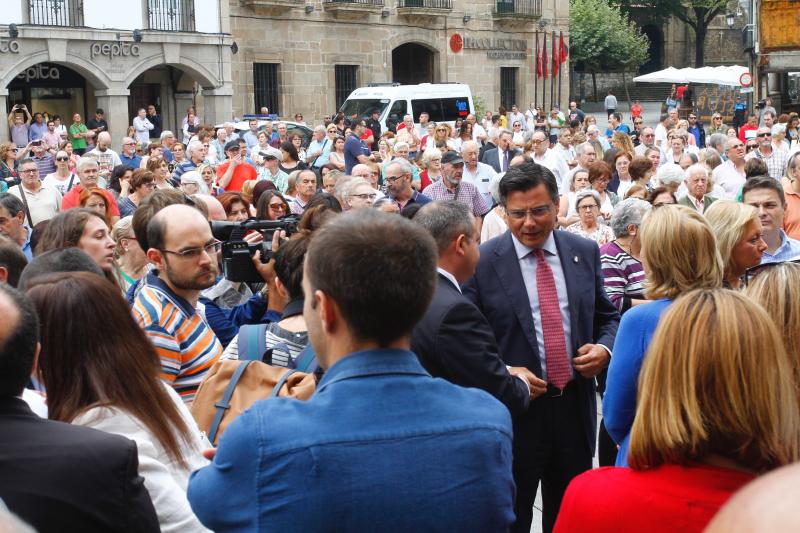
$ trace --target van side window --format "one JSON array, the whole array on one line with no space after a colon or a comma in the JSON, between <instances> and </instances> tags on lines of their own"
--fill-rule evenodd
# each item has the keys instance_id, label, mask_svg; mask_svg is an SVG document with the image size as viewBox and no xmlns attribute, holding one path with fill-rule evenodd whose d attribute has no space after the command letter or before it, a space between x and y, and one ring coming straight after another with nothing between
<instances>
[{"instance_id":1,"label":"van side window","mask_svg":"<svg viewBox=\"0 0 800 533\"><path fill-rule=\"evenodd\" d=\"M396 126L403 121L403 117L408 114L407 107L407 102L404 100L397 100L392 105L386 118L386 124L388 129L392 131L396 131Z\"/></svg>"},{"instance_id":2,"label":"van side window","mask_svg":"<svg viewBox=\"0 0 800 533\"><path fill-rule=\"evenodd\" d=\"M467 97L458 97L454 98L442 98L420 99L411 100L415 115L415 122L423 111L428 113L431 120L435 122L448 121L454 121L458 118L465 118L469 113L469 102Z\"/></svg>"}]
</instances>

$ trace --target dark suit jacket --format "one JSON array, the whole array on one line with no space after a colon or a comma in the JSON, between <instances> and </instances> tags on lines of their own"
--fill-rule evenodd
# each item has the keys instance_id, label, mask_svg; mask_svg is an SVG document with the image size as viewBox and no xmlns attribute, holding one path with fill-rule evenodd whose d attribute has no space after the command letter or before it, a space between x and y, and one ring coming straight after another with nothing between
<instances>
[{"instance_id":1,"label":"dark suit jacket","mask_svg":"<svg viewBox=\"0 0 800 533\"><path fill-rule=\"evenodd\" d=\"M0 497L10 510L41 533L70 531L79 532L156 532L160 530L156 514L143 480L138 474L138 459L136 443L125 438L88 428L43 419L34 414L22 399L10 397L0 397Z\"/></svg>"},{"instance_id":2,"label":"dark suit jacket","mask_svg":"<svg viewBox=\"0 0 800 533\"><path fill-rule=\"evenodd\" d=\"M495 171L499 173L503 171L500 165L498 153L499 148L492 149L486 150L481 158L481 162L491 165L495 170ZM518 155L522 155L522 151L518 149L514 149L509 152L509 161Z\"/></svg>"},{"instance_id":3,"label":"dark suit jacket","mask_svg":"<svg viewBox=\"0 0 800 533\"><path fill-rule=\"evenodd\" d=\"M696 206L693 203L688 196L685 196L678 200L678 204L686 206L692 208L693 210L697 210ZM704 208L704 212L716 199L707 195L705 195L703 199Z\"/></svg>"},{"instance_id":4,"label":"dark suit jacket","mask_svg":"<svg viewBox=\"0 0 800 533\"><path fill-rule=\"evenodd\" d=\"M426 314L413 330L411 348L427 371L434 377L440 377L458 385L483 389L498 399L513 413L524 411L528 407L529 393L525 383L510 374L498 354L495 337L486 319L474 304L459 292L449 279L439 274L436 291Z\"/></svg>"},{"instance_id":5,"label":"dark suit jacket","mask_svg":"<svg viewBox=\"0 0 800 533\"><path fill-rule=\"evenodd\" d=\"M525 366L539 377L543 377L539 359L538 346L531 309L510 231L481 245L481 257L474 277L464 285L464 294L472 300L487 318L493 330L505 363L514 366ZM554 236L566 282L570 312L571 344L567 350L574 356L581 345L588 343L602 344L611 349L619 323L619 313L606 296L598 246L593 241L565 232L556 230ZM596 440L596 415L595 379L585 379L576 373L581 398L581 419L590 451L594 452ZM532 409L538 399L531 403Z\"/></svg>"}]
</instances>

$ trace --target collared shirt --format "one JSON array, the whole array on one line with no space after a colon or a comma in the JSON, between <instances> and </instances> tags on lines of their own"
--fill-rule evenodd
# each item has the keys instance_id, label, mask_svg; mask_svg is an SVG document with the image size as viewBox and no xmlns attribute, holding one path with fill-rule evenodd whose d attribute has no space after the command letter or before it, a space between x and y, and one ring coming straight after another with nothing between
<instances>
[{"instance_id":1,"label":"collared shirt","mask_svg":"<svg viewBox=\"0 0 800 533\"><path fill-rule=\"evenodd\" d=\"M699 201L696 197L689 195L686 196L691 200L699 214L704 214L705 205L704 198L701 198Z\"/></svg>"},{"instance_id":2,"label":"collared shirt","mask_svg":"<svg viewBox=\"0 0 800 533\"><path fill-rule=\"evenodd\" d=\"M786 203L783 227L789 237L796 239L800 239L800 194L794 191L791 181L785 176L781 181L785 195Z\"/></svg>"},{"instance_id":3,"label":"collared shirt","mask_svg":"<svg viewBox=\"0 0 800 533\"><path fill-rule=\"evenodd\" d=\"M292 214L302 215L306 206L307 202L302 200L299 195L288 201L289 207Z\"/></svg>"},{"instance_id":4,"label":"collared shirt","mask_svg":"<svg viewBox=\"0 0 800 533\"><path fill-rule=\"evenodd\" d=\"M52 187L40 183L38 190L34 192L24 187L25 196L32 220L34 226L40 222L51 219L59 212L62 200L62 196L58 190ZM8 192L21 199L20 188L21 184L10 188Z\"/></svg>"},{"instance_id":5,"label":"collared shirt","mask_svg":"<svg viewBox=\"0 0 800 533\"><path fill-rule=\"evenodd\" d=\"M440 274L449 280L455 287L460 292L462 292L460 286L457 281L455 277L449 272L440 267L437 267L437 270L439 274Z\"/></svg>"},{"instance_id":6,"label":"collared shirt","mask_svg":"<svg viewBox=\"0 0 800 533\"><path fill-rule=\"evenodd\" d=\"M738 194L745 182L745 176L744 171L740 172L735 166L732 161L728 160L723 163L714 169L713 174L713 179L715 184L720 186L725 190L726 198L730 199L734 199Z\"/></svg>"},{"instance_id":7,"label":"collared shirt","mask_svg":"<svg viewBox=\"0 0 800 533\"><path fill-rule=\"evenodd\" d=\"M401 211L405 206L406 206L412 203L419 203L423 205L432 202L431 198L422 193L420 193L416 190L412 190L412 194L410 198L404 203L402 203L393 197L392 199Z\"/></svg>"},{"instance_id":8,"label":"collared shirt","mask_svg":"<svg viewBox=\"0 0 800 533\"><path fill-rule=\"evenodd\" d=\"M242 137L246 142L247 150L248 154L251 152L252 148L258 145L258 132L255 133L249 130L243 134ZM233 139L229 137L226 142L229 142L235 139Z\"/></svg>"},{"instance_id":9,"label":"collared shirt","mask_svg":"<svg viewBox=\"0 0 800 533\"><path fill-rule=\"evenodd\" d=\"M27 231L26 238L21 247L23 253L30 262L32 260L33 256L31 245L32 228L27 226L23 226Z\"/></svg>"},{"instance_id":10,"label":"collared shirt","mask_svg":"<svg viewBox=\"0 0 800 533\"><path fill-rule=\"evenodd\" d=\"M123 152L119 156L121 164L129 166L135 170L136 169L140 168L142 157L135 154L131 157L126 156Z\"/></svg>"},{"instance_id":11,"label":"collared shirt","mask_svg":"<svg viewBox=\"0 0 800 533\"><path fill-rule=\"evenodd\" d=\"M467 205L475 217L482 216L490 210L490 206L486 202L483 196L475 186L471 183L461 181L459 185L452 190L445 185L446 177L424 188L423 194L432 200L437 201L456 201Z\"/></svg>"},{"instance_id":12,"label":"collared shirt","mask_svg":"<svg viewBox=\"0 0 800 533\"><path fill-rule=\"evenodd\" d=\"M333 144L327 136L322 141L312 140L307 149L305 154L313 154L320 151L320 155L310 162L314 168L320 168L328 163L330 151L333 145Z\"/></svg>"},{"instance_id":13,"label":"collared shirt","mask_svg":"<svg viewBox=\"0 0 800 533\"><path fill-rule=\"evenodd\" d=\"M33 156L32 158L36 163L37 167L39 170L39 175L43 177L51 173L55 172L56 168L55 162L55 158L51 153L44 152L41 157Z\"/></svg>"},{"instance_id":14,"label":"collared shirt","mask_svg":"<svg viewBox=\"0 0 800 533\"><path fill-rule=\"evenodd\" d=\"M521 271L531 308L538 348L538 353L544 378L546 381L546 359L538 289L536 281L537 261L533 248L529 248L520 242L513 234L512 239L519 262ZM568 352L571 348L571 336L570 313L566 280L559 257L554 237L551 233L542 247L545 253L545 258L552 271L558 296L558 300L564 332L565 342Z\"/></svg>"},{"instance_id":15,"label":"collared shirt","mask_svg":"<svg viewBox=\"0 0 800 533\"><path fill-rule=\"evenodd\" d=\"M29 141L41 139L48 130L47 126L45 122L39 124L34 121L29 125Z\"/></svg>"},{"instance_id":16,"label":"collared shirt","mask_svg":"<svg viewBox=\"0 0 800 533\"><path fill-rule=\"evenodd\" d=\"M761 264L791 260L800 257L800 241L789 238L783 230L779 230L781 238L781 244L772 255L768 250L765 250L762 256Z\"/></svg>"},{"instance_id":17,"label":"collared shirt","mask_svg":"<svg viewBox=\"0 0 800 533\"><path fill-rule=\"evenodd\" d=\"M462 182L470 183L476 186L483 197L486 203L490 206L494 203L490 191L490 185L497 175L493 167L485 163L477 162L476 170L474 175L465 163L462 174Z\"/></svg>"},{"instance_id":18,"label":"collared shirt","mask_svg":"<svg viewBox=\"0 0 800 533\"><path fill-rule=\"evenodd\" d=\"M763 161L767 166L769 176L779 181L784 176L789 158L787 152L772 147L771 154L767 156L762 153L760 147L745 156L745 160L757 158Z\"/></svg>"},{"instance_id":19,"label":"collared shirt","mask_svg":"<svg viewBox=\"0 0 800 533\"><path fill-rule=\"evenodd\" d=\"M537 156L535 152L531 153L534 162L547 168L553 173L559 185L559 193L563 194L569 191L569 184L566 184L566 189L562 191L566 178L570 171L565 157L572 157L574 160L574 149L570 156L568 151L560 147L560 142L555 149L547 149L542 157Z\"/></svg>"},{"instance_id":20,"label":"collared shirt","mask_svg":"<svg viewBox=\"0 0 800 533\"><path fill-rule=\"evenodd\" d=\"M190 403L204 377L222 354L222 346L205 320L189 302L174 293L165 282L158 277L158 272L154 270L147 275L134 301L133 308L134 317L154 345L161 364L161 379L171 384L185 402Z\"/></svg>"}]
</instances>

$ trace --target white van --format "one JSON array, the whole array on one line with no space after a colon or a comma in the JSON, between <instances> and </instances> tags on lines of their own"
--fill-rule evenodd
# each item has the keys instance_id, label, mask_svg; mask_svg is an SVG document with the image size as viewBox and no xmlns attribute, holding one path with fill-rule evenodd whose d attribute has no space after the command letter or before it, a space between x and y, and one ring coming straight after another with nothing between
<instances>
[{"instance_id":1,"label":"white van","mask_svg":"<svg viewBox=\"0 0 800 533\"><path fill-rule=\"evenodd\" d=\"M374 110L378 110L383 131L401 122L405 114L411 114L414 118L415 123L419 124L419 117L422 112L427 112L432 122L449 122L452 126L457 118L465 118L469 114L474 114L474 105L469 85L457 83L406 85L392 84L373 84L353 91L341 107L339 111L349 118L356 115L368 120Z\"/></svg>"}]
</instances>

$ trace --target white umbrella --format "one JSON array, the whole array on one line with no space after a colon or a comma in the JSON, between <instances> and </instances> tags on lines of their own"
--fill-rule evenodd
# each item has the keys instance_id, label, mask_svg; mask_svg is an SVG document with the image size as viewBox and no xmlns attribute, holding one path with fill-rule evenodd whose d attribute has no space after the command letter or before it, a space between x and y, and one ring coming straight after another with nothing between
<instances>
[{"instance_id":1,"label":"white umbrella","mask_svg":"<svg viewBox=\"0 0 800 533\"><path fill-rule=\"evenodd\" d=\"M686 83L687 81L681 73L681 70L669 66L668 68L660 71L654 72L632 78L634 82L653 83Z\"/></svg>"},{"instance_id":2,"label":"white umbrella","mask_svg":"<svg viewBox=\"0 0 800 533\"><path fill-rule=\"evenodd\" d=\"M675 69L673 66L663 70L632 78L634 82L652 83L674 83L678 84L687 83L724 85L739 87L740 85L739 79L742 73L747 72L749 68L742 66L719 66L717 67L708 67Z\"/></svg>"}]
</instances>

